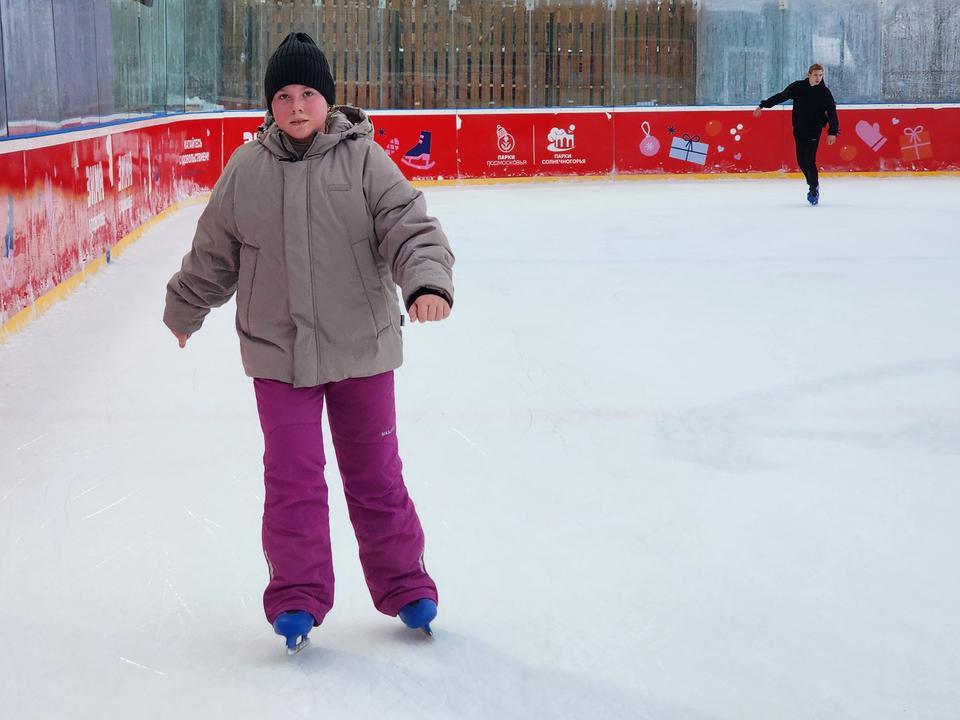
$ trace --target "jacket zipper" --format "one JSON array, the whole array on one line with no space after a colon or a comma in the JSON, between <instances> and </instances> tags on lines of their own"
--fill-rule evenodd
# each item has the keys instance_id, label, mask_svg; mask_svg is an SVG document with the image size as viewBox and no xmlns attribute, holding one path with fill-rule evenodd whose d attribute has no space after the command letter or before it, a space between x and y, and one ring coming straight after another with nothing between
<instances>
[{"instance_id":1,"label":"jacket zipper","mask_svg":"<svg viewBox=\"0 0 960 720\"><path fill-rule=\"evenodd\" d=\"M310 265L311 295L312 306L314 318L314 332L316 351L316 384L320 385L320 368L319 319L317 312L316 291L316 284L312 254L311 219L312 215L311 210L311 172L309 164L307 164L306 193L306 207L307 211L306 226L306 235L308 255L308 261Z\"/></svg>"}]
</instances>

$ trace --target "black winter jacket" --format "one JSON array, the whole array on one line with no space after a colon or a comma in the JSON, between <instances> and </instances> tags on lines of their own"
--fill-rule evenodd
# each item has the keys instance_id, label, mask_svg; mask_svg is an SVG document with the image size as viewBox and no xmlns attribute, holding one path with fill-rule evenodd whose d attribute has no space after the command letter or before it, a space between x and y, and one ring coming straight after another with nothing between
<instances>
[{"instance_id":1,"label":"black winter jacket","mask_svg":"<svg viewBox=\"0 0 960 720\"><path fill-rule=\"evenodd\" d=\"M824 126L829 124L828 134L836 136L839 131L839 123L834 99L830 91L823 82L815 86L810 85L809 81L805 79L791 84L783 91L774 95L760 103L761 108L771 108L788 100L793 100L792 124L795 134L819 134Z\"/></svg>"}]
</instances>

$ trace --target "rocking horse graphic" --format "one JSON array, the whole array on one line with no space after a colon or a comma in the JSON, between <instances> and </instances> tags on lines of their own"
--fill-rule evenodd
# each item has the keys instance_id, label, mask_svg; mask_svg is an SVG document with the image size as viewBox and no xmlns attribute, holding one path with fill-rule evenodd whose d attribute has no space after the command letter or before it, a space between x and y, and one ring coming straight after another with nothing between
<instances>
[{"instance_id":1,"label":"rocking horse graphic","mask_svg":"<svg viewBox=\"0 0 960 720\"><path fill-rule=\"evenodd\" d=\"M421 130L418 144L414 147L406 152L401 161L411 167L420 170L426 170L432 168L436 163L430 160L431 140L431 132Z\"/></svg>"}]
</instances>

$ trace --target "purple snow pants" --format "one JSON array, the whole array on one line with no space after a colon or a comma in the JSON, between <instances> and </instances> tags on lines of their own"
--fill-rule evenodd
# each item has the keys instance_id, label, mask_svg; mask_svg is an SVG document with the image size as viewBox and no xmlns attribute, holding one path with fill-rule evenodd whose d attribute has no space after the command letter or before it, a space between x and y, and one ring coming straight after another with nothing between
<instances>
[{"instance_id":1,"label":"purple snow pants","mask_svg":"<svg viewBox=\"0 0 960 720\"><path fill-rule=\"evenodd\" d=\"M424 597L437 601L437 588L423 565L424 534L402 478L396 428L393 372L370 377L354 378L309 388L295 388L287 383L262 379L253 380L265 443L265 495L262 540L271 578L263 597L268 622L287 610L306 610L320 623L333 605L334 588L321 417L326 397L328 418L350 518L358 540L361 565L375 606L380 612L394 617L405 604Z\"/></svg>"}]
</instances>

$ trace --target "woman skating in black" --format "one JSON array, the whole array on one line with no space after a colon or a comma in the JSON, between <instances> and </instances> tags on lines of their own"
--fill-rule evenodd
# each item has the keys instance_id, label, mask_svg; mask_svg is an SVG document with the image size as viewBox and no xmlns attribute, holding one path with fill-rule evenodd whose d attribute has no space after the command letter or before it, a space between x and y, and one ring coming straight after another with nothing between
<instances>
[{"instance_id":1,"label":"woman skating in black","mask_svg":"<svg viewBox=\"0 0 960 720\"><path fill-rule=\"evenodd\" d=\"M817 205L819 198L819 181L816 158L823 127L828 126L828 145L833 145L840 130L835 102L831 92L823 82L823 66L816 62L808 70L807 79L794 82L784 90L761 102L754 115L759 117L763 108L771 108L788 100L793 100L792 122L797 154L797 162L807 182L809 188L807 199L812 205Z\"/></svg>"}]
</instances>

